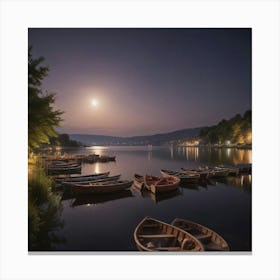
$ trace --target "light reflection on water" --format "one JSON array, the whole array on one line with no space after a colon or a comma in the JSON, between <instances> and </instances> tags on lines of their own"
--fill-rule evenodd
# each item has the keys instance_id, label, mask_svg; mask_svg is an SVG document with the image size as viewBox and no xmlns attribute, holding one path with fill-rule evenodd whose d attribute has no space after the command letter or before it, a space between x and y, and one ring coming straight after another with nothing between
<instances>
[{"instance_id":1,"label":"light reflection on water","mask_svg":"<svg viewBox=\"0 0 280 280\"><path fill-rule=\"evenodd\" d=\"M251 251L251 200L252 178L251 174L234 177L229 177L222 179L203 182L198 185L181 186L177 192L158 196L148 193L141 193L132 187L129 192L114 194L107 196L87 196L82 198L72 197L65 192L62 198L64 209L62 215L66 226L58 233L67 240L64 244L57 245L57 250L123 251L136 250L133 237L134 229L144 216L151 216L169 222L177 217L189 219L208 226L222 235L228 242L232 250ZM111 175L122 174L122 179L132 179L134 173L160 175L160 169L167 169L178 170L182 167L195 167L208 165L225 164L251 163L251 150L189 147L119 147L92 147L67 151L76 154L89 154L94 153L102 155L116 155L116 162L86 164L82 164L82 174L109 171Z\"/></svg>"}]
</instances>

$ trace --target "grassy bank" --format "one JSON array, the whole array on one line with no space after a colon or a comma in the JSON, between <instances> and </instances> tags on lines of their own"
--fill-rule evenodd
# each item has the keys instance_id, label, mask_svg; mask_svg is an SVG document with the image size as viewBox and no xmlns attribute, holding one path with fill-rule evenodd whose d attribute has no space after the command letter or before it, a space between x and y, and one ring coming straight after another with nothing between
<instances>
[{"instance_id":1,"label":"grassy bank","mask_svg":"<svg viewBox=\"0 0 280 280\"><path fill-rule=\"evenodd\" d=\"M55 232L59 229L63 227L63 223L60 218L62 209L62 207L56 195L51 190L54 185L54 181L46 175L46 174L41 161L38 157L33 155L29 160L28 165L28 241L29 250L52 250L55 243L64 242L57 237Z\"/></svg>"}]
</instances>

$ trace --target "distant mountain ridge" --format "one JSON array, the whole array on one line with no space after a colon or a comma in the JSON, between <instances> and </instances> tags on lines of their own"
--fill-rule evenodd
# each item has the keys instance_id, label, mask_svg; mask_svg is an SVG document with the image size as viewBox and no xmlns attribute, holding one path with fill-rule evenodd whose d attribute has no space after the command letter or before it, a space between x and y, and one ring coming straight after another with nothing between
<instances>
[{"instance_id":1,"label":"distant mountain ridge","mask_svg":"<svg viewBox=\"0 0 280 280\"><path fill-rule=\"evenodd\" d=\"M167 144L173 142L177 143L181 141L185 141L193 138L199 135L200 131L206 127L199 127L197 128L192 128L174 131L173 132L142 136L124 137L118 137L101 135L79 134L69 134L70 139L81 142L86 145L162 145Z\"/></svg>"}]
</instances>

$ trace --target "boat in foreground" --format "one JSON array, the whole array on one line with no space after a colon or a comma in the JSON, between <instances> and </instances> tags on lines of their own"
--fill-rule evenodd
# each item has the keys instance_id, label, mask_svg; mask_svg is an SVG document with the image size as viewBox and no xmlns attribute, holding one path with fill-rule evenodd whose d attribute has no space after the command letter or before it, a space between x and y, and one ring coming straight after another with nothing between
<instances>
[{"instance_id":1,"label":"boat in foreground","mask_svg":"<svg viewBox=\"0 0 280 280\"><path fill-rule=\"evenodd\" d=\"M191 252L204 251L203 246L200 241L185 231L177 227L149 217L145 217L137 226L134 232L134 237L137 247L139 251L189 251Z\"/></svg>"},{"instance_id":2,"label":"boat in foreground","mask_svg":"<svg viewBox=\"0 0 280 280\"><path fill-rule=\"evenodd\" d=\"M203 246L205 251L229 251L229 247L226 241L218 234L214 231L206 227L196 223L186 220L177 218L171 222L172 225L184 230L185 231L192 235L201 242Z\"/></svg>"},{"instance_id":3,"label":"boat in foreground","mask_svg":"<svg viewBox=\"0 0 280 280\"><path fill-rule=\"evenodd\" d=\"M124 190L130 188L133 182L134 181L123 180L125 181L117 181L109 182L111 181L103 182L98 182L94 183L94 182L86 184L73 184L72 187L72 191L77 194L88 194L93 193L91 194L97 193L95 194L106 193L110 193L119 191Z\"/></svg>"},{"instance_id":4,"label":"boat in foreground","mask_svg":"<svg viewBox=\"0 0 280 280\"><path fill-rule=\"evenodd\" d=\"M180 184L180 179L174 176L170 176L165 178L164 177L160 177L149 175L145 175L144 178L144 183L146 188L150 191L155 194L172 191L178 188L179 182Z\"/></svg>"}]
</instances>

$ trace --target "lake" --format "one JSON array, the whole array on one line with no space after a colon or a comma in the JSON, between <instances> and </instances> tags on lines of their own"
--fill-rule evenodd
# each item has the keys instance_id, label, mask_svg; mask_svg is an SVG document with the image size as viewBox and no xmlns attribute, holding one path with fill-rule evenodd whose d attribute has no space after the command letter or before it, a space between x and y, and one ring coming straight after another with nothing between
<instances>
[{"instance_id":1,"label":"lake","mask_svg":"<svg viewBox=\"0 0 280 280\"><path fill-rule=\"evenodd\" d=\"M185 187L179 187L179 190L163 196L156 196L148 192L141 193L132 186L130 190L114 194L100 196L94 195L77 198L66 192L58 191L57 196L61 198L62 210L60 218L65 226L55 233L57 241L52 243L54 250L61 251L137 251L133 236L134 230L139 223L146 215L169 223L176 217L187 219L209 227L221 235L228 243L232 251L251 251L252 233L251 229L252 217L252 198L251 193L252 175L239 175L217 180L212 180L202 184ZM98 172L110 171L110 175L122 174L121 179L133 179L133 173L160 175L160 169L178 170L182 167L195 167L208 165L227 164L251 163L251 150L232 148L180 147L175 146L165 147L130 146L102 147L97 146L70 150L66 153L83 154L116 155L116 162L86 164L82 164L82 174L87 174Z\"/></svg>"}]
</instances>

